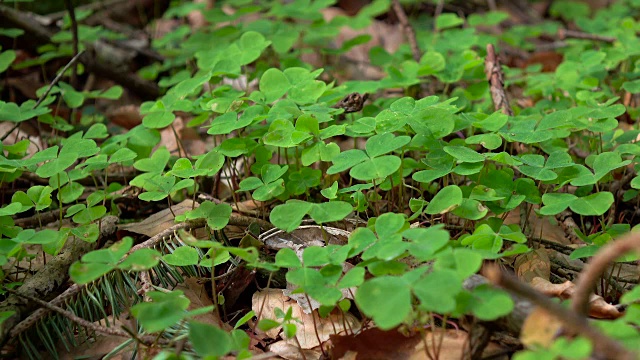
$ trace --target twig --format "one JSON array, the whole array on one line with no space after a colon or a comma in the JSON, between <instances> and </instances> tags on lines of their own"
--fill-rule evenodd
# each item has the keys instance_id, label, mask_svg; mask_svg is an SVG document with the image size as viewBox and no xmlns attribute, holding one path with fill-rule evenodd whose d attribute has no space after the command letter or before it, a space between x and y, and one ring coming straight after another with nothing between
<instances>
[{"instance_id":1,"label":"twig","mask_svg":"<svg viewBox=\"0 0 640 360\"><path fill-rule=\"evenodd\" d=\"M34 297L26 294L21 294L14 290L6 288L6 291L15 295L36 303L49 310L60 314L66 318L79 325L87 328L93 331L104 334L125 337L129 337L129 334L124 331L114 328L110 328L97 325L79 317L73 313Z\"/></svg>"},{"instance_id":2,"label":"twig","mask_svg":"<svg viewBox=\"0 0 640 360\"><path fill-rule=\"evenodd\" d=\"M44 94L40 97L36 103L33 108L37 108L46 98L52 89L57 83L68 69L74 64L75 64L80 57L84 54L84 50L77 53L65 66L58 74L50 84Z\"/></svg>"},{"instance_id":3,"label":"twig","mask_svg":"<svg viewBox=\"0 0 640 360\"><path fill-rule=\"evenodd\" d=\"M64 0L65 6L69 14L71 24L72 42L72 50L75 58L79 53L78 24L76 19L74 6L71 0ZM75 88L77 84L77 65L74 64L71 75L70 80L70 85Z\"/></svg>"},{"instance_id":4,"label":"twig","mask_svg":"<svg viewBox=\"0 0 640 360\"><path fill-rule=\"evenodd\" d=\"M40 308L35 311L10 330L9 337L14 338L23 332L31 328L38 320L50 312L45 308ZM54 307L60 304L73 297L84 289L86 285L73 284L69 288L48 303Z\"/></svg>"},{"instance_id":5,"label":"twig","mask_svg":"<svg viewBox=\"0 0 640 360\"><path fill-rule=\"evenodd\" d=\"M521 282L511 275L502 272L497 265L492 265L486 267L485 276L496 285L503 287L507 290L515 294L526 298L556 317L564 323L570 330L583 335L592 341L595 351L602 354L606 354L606 358L630 360L637 358L637 354L625 348L618 342L607 336L594 327L588 322L587 318L575 312L565 308L558 303L552 301L547 297L525 284Z\"/></svg>"},{"instance_id":6,"label":"twig","mask_svg":"<svg viewBox=\"0 0 640 360\"><path fill-rule=\"evenodd\" d=\"M437 32L437 18L442 14L444 7L444 0L437 0L437 4L435 9L433 18L434 20L434 32Z\"/></svg>"},{"instance_id":7,"label":"twig","mask_svg":"<svg viewBox=\"0 0 640 360\"><path fill-rule=\"evenodd\" d=\"M96 46L91 43L84 44L87 51L79 54L79 61L83 63L89 72L94 72L103 77L108 78L125 87L129 88L142 98L146 100L153 100L160 96L160 90L157 84L144 80L135 74L125 71L119 71L117 66L104 62L100 55L93 56L101 51L100 47ZM21 12L7 6L0 4L0 23L7 27L16 27L24 30L30 41L25 44L32 48L42 45L51 43L53 34L46 28L32 18L29 13Z\"/></svg>"},{"instance_id":8,"label":"twig","mask_svg":"<svg viewBox=\"0 0 640 360\"><path fill-rule=\"evenodd\" d=\"M95 332L110 335L131 338L130 334L125 331L112 327L107 327L96 324L79 317L75 314L69 311L53 305L37 298L26 294L21 294L17 291L12 289L4 289L8 292L38 304L43 307L51 311L58 313L71 321L79 325ZM147 345L155 344L159 341L166 344L171 343L167 340L163 339L158 339L157 336L147 335L137 338Z\"/></svg>"},{"instance_id":9,"label":"twig","mask_svg":"<svg viewBox=\"0 0 640 360\"><path fill-rule=\"evenodd\" d=\"M24 228L32 227L41 223L43 225L48 224L55 221L59 219L60 215L60 209L56 209L41 213L39 215L34 215L30 217L22 218L18 218L14 220L15 225ZM66 211L69 207L68 205L61 210Z\"/></svg>"},{"instance_id":10,"label":"twig","mask_svg":"<svg viewBox=\"0 0 640 360\"><path fill-rule=\"evenodd\" d=\"M185 222L177 224L163 231L143 242L134 246L129 250L128 255L140 249L146 248L150 248L154 246L167 237L173 236L175 232L181 229L187 229L185 228L193 229L202 227L206 225L206 219L198 219L193 221Z\"/></svg>"},{"instance_id":11,"label":"twig","mask_svg":"<svg viewBox=\"0 0 640 360\"><path fill-rule=\"evenodd\" d=\"M410 46L414 60L419 63L421 55L417 42L415 32L410 24L406 14L399 1L400 0L392 0L392 6L395 13L398 18L398 20L402 27L402 30Z\"/></svg>"},{"instance_id":12,"label":"twig","mask_svg":"<svg viewBox=\"0 0 640 360\"><path fill-rule=\"evenodd\" d=\"M595 34L588 33L574 30L564 29L562 28L558 30L558 37L562 40L570 38L577 39L591 40L596 41L600 41L610 43L617 41L617 37L613 37Z\"/></svg>"},{"instance_id":13,"label":"twig","mask_svg":"<svg viewBox=\"0 0 640 360\"><path fill-rule=\"evenodd\" d=\"M501 110L505 115L513 116L513 112L509 104L504 88L504 81L501 66L499 60L496 55L494 47L492 44L487 44L486 51L487 49L487 55L485 61L485 72L490 85L490 89L495 110Z\"/></svg>"},{"instance_id":14,"label":"twig","mask_svg":"<svg viewBox=\"0 0 640 360\"><path fill-rule=\"evenodd\" d=\"M635 250L636 252L640 251L640 233L636 232L631 232L620 238L609 243L599 250L592 259L585 267L583 271L579 276L576 282L576 286L573 298L572 307L575 312L579 314L586 314L588 310L589 298L596 287L598 281L609 265L621 256L631 251Z\"/></svg>"},{"instance_id":15,"label":"twig","mask_svg":"<svg viewBox=\"0 0 640 360\"><path fill-rule=\"evenodd\" d=\"M64 73L68 70L70 66L74 64L84 52L83 51L74 56L65 66L58 74L54 79L49 85L49 86L43 95L38 99L36 103L31 109L35 109L45 100L47 96L55 85L60 80ZM19 122L0 138L0 142L4 141L8 136L20 126L21 122Z\"/></svg>"},{"instance_id":16,"label":"twig","mask_svg":"<svg viewBox=\"0 0 640 360\"><path fill-rule=\"evenodd\" d=\"M69 275L67 270L71 264L83 255L95 248L96 243L88 243L79 239L68 240L64 250L45 265L44 267L31 277L26 280L17 290L18 294L35 297L48 297L57 289L64 284ZM4 344L8 339L8 335L17 324L21 321L23 313L27 313L34 306L21 298L13 294L0 303L0 311L11 311L15 312L5 320L0 328L0 344ZM109 236L115 232L118 218L114 216L108 216L103 219L102 226L100 233L102 238Z\"/></svg>"},{"instance_id":17,"label":"twig","mask_svg":"<svg viewBox=\"0 0 640 360\"><path fill-rule=\"evenodd\" d=\"M89 4L83 5L77 7L78 10L87 11L96 11L104 9L111 8L118 6L122 3L130 2L128 0L108 0L95 2ZM44 23L44 25L50 25L56 21L62 19L67 12L65 11L58 11L60 12L51 13L45 17L48 21L48 23Z\"/></svg>"}]
</instances>

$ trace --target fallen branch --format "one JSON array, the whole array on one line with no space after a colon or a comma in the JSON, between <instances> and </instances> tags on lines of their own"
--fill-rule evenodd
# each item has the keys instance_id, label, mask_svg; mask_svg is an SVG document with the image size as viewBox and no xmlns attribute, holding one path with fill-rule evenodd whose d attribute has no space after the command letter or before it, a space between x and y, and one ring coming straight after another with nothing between
<instances>
[{"instance_id":1,"label":"fallen branch","mask_svg":"<svg viewBox=\"0 0 640 360\"><path fill-rule=\"evenodd\" d=\"M602 358L607 358L625 360L637 359L637 354L625 348L618 342L607 336L588 322L587 318L579 313L567 309L558 303L552 301L544 295L518 280L513 276L502 272L497 265L492 265L486 267L485 276L496 285L504 288L512 293L525 298L548 312L559 319L569 330L581 334L589 339L594 344L594 351L600 354L607 354Z\"/></svg>"},{"instance_id":2,"label":"fallen branch","mask_svg":"<svg viewBox=\"0 0 640 360\"><path fill-rule=\"evenodd\" d=\"M145 100L154 100L160 96L160 90L157 84L142 79L135 74L125 71L120 71L118 67L104 62L103 57L97 54L107 45L101 46L96 46L90 43L84 43L86 51L79 56L79 61L85 65L88 71L93 72L101 76L109 79L131 90ZM52 43L51 39L53 35L50 30L40 24L30 14L22 12L0 4L0 22L6 27L15 27L24 30L27 36L24 43L34 48L43 45Z\"/></svg>"},{"instance_id":3,"label":"fallen branch","mask_svg":"<svg viewBox=\"0 0 640 360\"><path fill-rule=\"evenodd\" d=\"M108 335L130 338L131 336L128 332L112 327L107 327L93 323L81 318L69 311L53 305L30 295L22 294L15 290L7 289L8 292L20 297L24 298L41 306L49 310L57 313L61 315L80 326L84 327L92 331ZM169 344L169 340L159 338L153 335L144 335L136 338L148 346L156 343Z\"/></svg>"},{"instance_id":4,"label":"fallen branch","mask_svg":"<svg viewBox=\"0 0 640 360\"><path fill-rule=\"evenodd\" d=\"M402 27L402 30L410 46L414 60L419 63L421 55L417 42L415 32L410 24L406 14L399 1L400 0L392 0L392 6L395 13L398 18L398 20Z\"/></svg>"},{"instance_id":5,"label":"fallen branch","mask_svg":"<svg viewBox=\"0 0 640 360\"><path fill-rule=\"evenodd\" d=\"M206 225L206 219L199 219L194 221L179 223L163 231L143 242L132 247L126 256L139 249L153 247L166 238L174 235L174 233L181 229L193 229L202 227ZM14 338L31 327L43 317L49 313L50 309L44 308L39 308L22 321L7 329L2 328L5 342L9 338ZM228 225L247 226L252 223L256 222L262 227L266 229L270 229L274 226L263 220L249 217L232 215ZM85 285L74 284L65 291L49 302L50 305L55 306L75 296L83 290Z\"/></svg>"},{"instance_id":6,"label":"fallen branch","mask_svg":"<svg viewBox=\"0 0 640 360\"><path fill-rule=\"evenodd\" d=\"M585 267L583 271L579 276L576 282L576 289L573 297L572 308L577 314L586 314L588 310L590 296L594 291L599 280L610 264L620 257L632 251L640 252L640 233L633 231L618 239L607 244L595 254L592 259Z\"/></svg>"},{"instance_id":7,"label":"fallen branch","mask_svg":"<svg viewBox=\"0 0 640 360\"><path fill-rule=\"evenodd\" d=\"M577 39L591 40L596 41L600 41L610 43L617 41L617 38L613 37L595 34L588 33L574 30L564 29L558 29L558 37L562 40L570 38Z\"/></svg>"}]
</instances>

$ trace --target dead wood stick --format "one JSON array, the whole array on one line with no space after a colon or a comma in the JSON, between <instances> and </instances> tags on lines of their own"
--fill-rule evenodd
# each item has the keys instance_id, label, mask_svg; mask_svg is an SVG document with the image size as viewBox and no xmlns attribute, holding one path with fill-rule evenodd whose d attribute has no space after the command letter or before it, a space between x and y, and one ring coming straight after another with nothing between
<instances>
[{"instance_id":1,"label":"dead wood stick","mask_svg":"<svg viewBox=\"0 0 640 360\"><path fill-rule=\"evenodd\" d=\"M612 339L590 324L585 316L568 309L557 303L552 301L547 297L525 284L521 282L514 277L501 271L497 265L487 266L485 276L496 285L500 286L513 293L523 297L549 312L563 322L565 326L572 331L583 335L592 341L595 351L601 354L606 354L606 358L630 360L637 359L637 354L625 348L618 342Z\"/></svg>"},{"instance_id":2,"label":"dead wood stick","mask_svg":"<svg viewBox=\"0 0 640 360\"><path fill-rule=\"evenodd\" d=\"M419 63L421 55L417 42L415 32L410 24L406 14L399 1L400 0L392 0L392 6L394 11L402 28L402 30L410 46L414 60Z\"/></svg>"},{"instance_id":3,"label":"dead wood stick","mask_svg":"<svg viewBox=\"0 0 640 360\"><path fill-rule=\"evenodd\" d=\"M640 233L636 232L630 232L624 236L611 242L606 245L595 254L590 262L586 265L576 281L576 286L573 298L572 307L575 312L579 314L586 314L588 310L590 294L595 290L598 281L609 265L621 256L633 251L640 252Z\"/></svg>"},{"instance_id":4,"label":"dead wood stick","mask_svg":"<svg viewBox=\"0 0 640 360\"><path fill-rule=\"evenodd\" d=\"M175 225L159 233L145 241L135 246L128 252L127 256L138 249L153 247L167 237L173 236L175 232L181 229L192 229L206 226L206 222L203 218L195 221L180 223ZM35 311L22 321L13 325L7 329L2 328L3 339L14 338L31 327L40 319L49 313L50 310L46 308L41 308ZM230 225L247 226L253 222L257 222L262 227L266 229L273 228L273 225L263 220L244 216L231 216L229 223ZM54 306L62 303L66 300L75 296L83 290L85 285L74 284L48 303ZM68 274L65 270L65 276ZM3 334L7 332L8 336Z\"/></svg>"},{"instance_id":5,"label":"dead wood stick","mask_svg":"<svg viewBox=\"0 0 640 360\"><path fill-rule=\"evenodd\" d=\"M588 33L574 30L564 29L558 29L558 37L562 40L569 38L599 41L610 43L617 41L617 38L613 37L595 34Z\"/></svg>"},{"instance_id":6,"label":"dead wood stick","mask_svg":"<svg viewBox=\"0 0 640 360\"><path fill-rule=\"evenodd\" d=\"M74 313L51 304L32 296L24 294L21 294L17 291L8 288L7 291L17 296L24 298L41 306L49 310L57 313L61 315L80 326L84 327L92 331L104 334L130 338L132 334L114 327L106 327L99 324L96 324L79 317ZM160 342L164 344L168 344L169 340L160 338L152 335L145 335L138 338L143 344L149 345Z\"/></svg>"},{"instance_id":7,"label":"dead wood stick","mask_svg":"<svg viewBox=\"0 0 640 360\"><path fill-rule=\"evenodd\" d=\"M80 55L79 59L87 68L90 72L94 72L103 77L110 79L123 86L131 90L145 100L152 100L158 98L160 93L159 87L154 83L142 79L135 74L128 72L119 71L117 66L105 63L100 56L93 55L100 52L100 47L97 47L90 43L85 43L86 51ZM7 27L15 27L24 30L27 36L24 43L34 48L41 45L49 44L53 35L50 30L39 23L29 13L25 13L0 4L0 23Z\"/></svg>"},{"instance_id":8,"label":"dead wood stick","mask_svg":"<svg viewBox=\"0 0 640 360\"><path fill-rule=\"evenodd\" d=\"M504 87L504 81L501 66L498 58L496 55L494 47L491 43L486 46L487 54L485 61L485 73L490 85L490 90L495 110L501 110L505 115L513 116L513 112L509 103Z\"/></svg>"}]
</instances>

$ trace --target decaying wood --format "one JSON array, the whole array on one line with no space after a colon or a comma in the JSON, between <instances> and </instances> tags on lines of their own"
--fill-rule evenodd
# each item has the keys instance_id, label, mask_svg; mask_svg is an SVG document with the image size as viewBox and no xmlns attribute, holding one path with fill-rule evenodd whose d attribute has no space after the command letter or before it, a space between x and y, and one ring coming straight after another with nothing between
<instances>
[{"instance_id":1,"label":"decaying wood","mask_svg":"<svg viewBox=\"0 0 640 360\"><path fill-rule=\"evenodd\" d=\"M96 44L84 43L86 51L80 55L79 61L85 65L88 71L93 72L101 76L109 79L129 89L142 98L146 100L154 100L160 96L160 90L157 84L142 79L135 74L127 71L121 71L121 67L106 62L106 59L113 58L108 55L100 54L108 46L96 46ZM19 28L25 31L25 35L22 39L25 45L33 48L52 43L51 39L53 35L52 31L38 23L30 14L22 12L0 4L0 23L7 27L14 27Z\"/></svg>"}]
</instances>

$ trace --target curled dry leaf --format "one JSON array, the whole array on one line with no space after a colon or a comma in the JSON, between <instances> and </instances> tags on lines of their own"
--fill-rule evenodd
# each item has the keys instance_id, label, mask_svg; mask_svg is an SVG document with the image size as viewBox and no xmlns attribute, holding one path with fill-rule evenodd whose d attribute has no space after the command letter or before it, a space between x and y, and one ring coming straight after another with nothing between
<instances>
[{"instance_id":1,"label":"curled dry leaf","mask_svg":"<svg viewBox=\"0 0 640 360\"><path fill-rule=\"evenodd\" d=\"M551 222L549 218L536 216L535 211L531 211L528 218L527 218L529 229L531 229L531 233L544 239L556 242L563 245L568 245L572 242L566 238L565 233L562 227ZM514 224L520 224L520 207L515 208L517 209L512 210L504 221L505 225ZM533 209L540 208L536 206Z\"/></svg>"},{"instance_id":2,"label":"curled dry leaf","mask_svg":"<svg viewBox=\"0 0 640 360\"><path fill-rule=\"evenodd\" d=\"M562 299L568 299L572 298L575 291L575 284L569 281L567 281L561 284L554 284L545 279L536 276L531 282L531 286L543 293L550 296L558 297ZM623 314L614 306L608 303L600 296L596 295L591 295L589 303L589 316L594 318L605 319L615 319L621 317Z\"/></svg>"},{"instance_id":3,"label":"curled dry leaf","mask_svg":"<svg viewBox=\"0 0 640 360\"><path fill-rule=\"evenodd\" d=\"M562 322L542 308L536 307L525 320L520 335L520 339L524 345L529 347L534 345L545 346L551 345L562 328Z\"/></svg>"}]
</instances>

